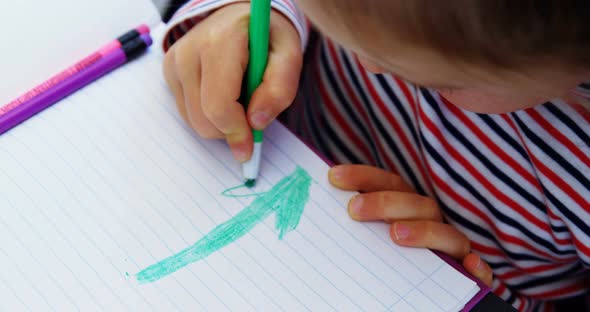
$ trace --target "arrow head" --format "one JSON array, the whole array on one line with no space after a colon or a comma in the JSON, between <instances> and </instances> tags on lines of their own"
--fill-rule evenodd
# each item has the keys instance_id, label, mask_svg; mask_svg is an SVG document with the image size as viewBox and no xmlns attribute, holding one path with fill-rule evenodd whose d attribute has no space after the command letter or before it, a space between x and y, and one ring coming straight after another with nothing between
<instances>
[{"instance_id":1,"label":"arrow head","mask_svg":"<svg viewBox=\"0 0 590 312\"><path fill-rule=\"evenodd\" d=\"M275 226L279 233L279 239L282 239L287 232L294 230L297 226L309 198L309 190L312 179L306 171L299 167L297 167L294 173L282 180L273 189L273 194L266 193L262 196L268 195L267 202L271 202L273 210L276 214L275 219Z\"/></svg>"}]
</instances>

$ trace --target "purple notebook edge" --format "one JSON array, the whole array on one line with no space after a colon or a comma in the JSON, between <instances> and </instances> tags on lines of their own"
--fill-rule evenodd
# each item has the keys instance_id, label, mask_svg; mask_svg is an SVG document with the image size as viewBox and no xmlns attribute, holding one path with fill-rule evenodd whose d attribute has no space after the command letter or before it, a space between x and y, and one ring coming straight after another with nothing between
<instances>
[{"instance_id":1,"label":"purple notebook edge","mask_svg":"<svg viewBox=\"0 0 590 312\"><path fill-rule=\"evenodd\" d=\"M464 269L456 260L449 256L445 254L435 251L432 252L455 269L462 274L477 283L479 288L479 292L468 301L461 311L466 312L470 311L492 290L481 281L473 276ZM307 142L301 138L282 122L280 122L286 129L296 137L307 147L312 151L321 159L332 168L335 164L328 159L321 153Z\"/></svg>"},{"instance_id":2,"label":"purple notebook edge","mask_svg":"<svg viewBox=\"0 0 590 312\"><path fill-rule=\"evenodd\" d=\"M456 260L449 256L445 254L435 251L433 251L437 256L450 265L455 269L465 276L476 282L480 290L470 301L469 300L461 311L466 312L470 311L492 290L481 281L466 271Z\"/></svg>"}]
</instances>

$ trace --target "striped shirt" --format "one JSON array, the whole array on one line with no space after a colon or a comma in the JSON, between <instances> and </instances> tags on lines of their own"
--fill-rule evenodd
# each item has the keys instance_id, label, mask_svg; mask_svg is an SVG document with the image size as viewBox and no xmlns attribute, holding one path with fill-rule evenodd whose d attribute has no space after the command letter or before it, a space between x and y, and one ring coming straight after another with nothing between
<instances>
[{"instance_id":1,"label":"striped shirt","mask_svg":"<svg viewBox=\"0 0 590 312\"><path fill-rule=\"evenodd\" d=\"M590 111L579 105L556 100L532 108L504 114L478 114L464 110L450 103L435 91L415 86L392 75L372 74L364 69L353 54L324 36L315 33L309 41L308 23L290 0L273 0L272 5L292 21L301 35L303 46L307 46L305 63L299 93L284 121L303 138L336 163L362 163L381 167L398 173L421 194L436 198L448 222L468 236L473 250L492 267L494 274L493 291L521 311L552 311L551 301L584 294L590 289L590 117ZM193 0L180 9L169 23L169 32L162 43L165 50L211 11L234 0ZM575 93L590 97L590 87L583 83Z\"/></svg>"}]
</instances>

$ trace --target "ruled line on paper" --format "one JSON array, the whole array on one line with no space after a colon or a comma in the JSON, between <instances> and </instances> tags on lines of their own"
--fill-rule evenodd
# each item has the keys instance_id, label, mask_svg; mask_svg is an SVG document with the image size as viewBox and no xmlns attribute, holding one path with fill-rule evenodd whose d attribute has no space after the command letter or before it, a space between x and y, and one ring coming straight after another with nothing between
<instances>
[{"instance_id":1,"label":"ruled line on paper","mask_svg":"<svg viewBox=\"0 0 590 312\"><path fill-rule=\"evenodd\" d=\"M273 125L266 132L263 170L256 191L266 192L299 166L311 175L310 197L296 229L278 241L273 218L266 218L235 242L153 283L141 285L134 280L133 273L183 250L252 203L255 197L226 198L223 191L241 183L240 168L223 142L202 141L182 122L160 72L160 58L149 54L109 75L0 137L0 193L0 209L11 209L10 213L0 215L0 224L9 224L1 231L17 238L1 250L0 265L13 270L8 274L0 274L0 287L7 288L7 309L44 310L66 306L73 310L100 309L132 309L138 305L147 310L309 310L337 310L364 311L400 309L411 311L448 311L467 302L465 295L475 291L476 286L430 252L401 248L390 242L385 224L360 224L347 218L345 204L350 195L331 188L326 181L327 165L280 125ZM12 288L11 280L20 275L23 279ZM38 246L42 253L32 253ZM439 283L443 275L447 284Z\"/></svg>"}]
</instances>

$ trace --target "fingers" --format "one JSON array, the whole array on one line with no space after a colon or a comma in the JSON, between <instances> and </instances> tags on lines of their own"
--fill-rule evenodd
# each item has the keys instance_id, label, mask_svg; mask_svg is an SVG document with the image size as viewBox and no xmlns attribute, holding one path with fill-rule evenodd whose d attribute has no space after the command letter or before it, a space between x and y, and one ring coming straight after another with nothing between
<instances>
[{"instance_id":1,"label":"fingers","mask_svg":"<svg viewBox=\"0 0 590 312\"><path fill-rule=\"evenodd\" d=\"M257 89L249 105L249 112L247 116L242 104L238 102L242 89L242 83L248 62L248 28L250 5L246 1L229 5L217 10L195 26L173 45L166 55L164 69L166 80L174 95L181 115L203 138L225 138L230 146L235 158L241 161L249 160L252 151L253 143L251 127L264 128L282 111L292 102L295 96L302 64L302 55L299 36L292 24L286 17L276 12L272 12L269 61L262 85Z\"/></svg>"},{"instance_id":2,"label":"fingers","mask_svg":"<svg viewBox=\"0 0 590 312\"><path fill-rule=\"evenodd\" d=\"M246 119L244 108L238 101L241 91L242 80L248 63L247 54L247 36L237 35L232 38L226 38L232 44L224 49L203 49L202 54L204 61L202 65L201 98L201 105L203 113L209 122L224 135L234 154L235 158L241 161L249 160L252 149L252 136L250 127Z\"/></svg>"},{"instance_id":3,"label":"fingers","mask_svg":"<svg viewBox=\"0 0 590 312\"><path fill-rule=\"evenodd\" d=\"M413 188L404 182L400 176L384 170L375 167L363 165L341 165L330 168L329 175L329 179L332 185L341 189L345 190L367 192L387 191L414 192Z\"/></svg>"},{"instance_id":4,"label":"fingers","mask_svg":"<svg viewBox=\"0 0 590 312\"><path fill-rule=\"evenodd\" d=\"M439 251L458 259L463 259L470 252L470 242L466 236L451 226L447 224L431 221L401 221L393 223L390 229L390 236L395 243L402 246L427 248Z\"/></svg>"},{"instance_id":5,"label":"fingers","mask_svg":"<svg viewBox=\"0 0 590 312\"><path fill-rule=\"evenodd\" d=\"M270 49L267 67L264 74L263 81L253 95L248 108L248 114L250 123L254 128L262 130L284 110L293 102L297 91L302 64L303 57L298 33L288 20L281 14L273 11L271 19Z\"/></svg>"},{"instance_id":6,"label":"fingers","mask_svg":"<svg viewBox=\"0 0 590 312\"><path fill-rule=\"evenodd\" d=\"M182 85L176 73L176 61L174 47L172 47L169 52L165 56L163 61L162 68L164 75L165 80L170 88L172 93L175 98L175 102L178 110L181 116L187 124L191 125L190 124L187 114L187 112L184 101L184 93L182 89Z\"/></svg>"},{"instance_id":7,"label":"fingers","mask_svg":"<svg viewBox=\"0 0 590 312\"><path fill-rule=\"evenodd\" d=\"M183 93L182 98L178 97L176 100L180 110L185 112L187 121L195 131L203 137L211 139L223 137L222 133L215 128L207 119L202 112L200 99L201 81L201 69L200 58L192 55L193 49L190 45L196 44L188 38L186 40L182 40L178 42L168 54L173 54L174 65L174 69L180 82Z\"/></svg>"},{"instance_id":8,"label":"fingers","mask_svg":"<svg viewBox=\"0 0 590 312\"><path fill-rule=\"evenodd\" d=\"M415 193L410 193L387 191L382 192L376 192L356 195L349 203L348 210L351 217L358 221L367 221L384 220L390 222L394 220L428 220L442 222L442 217L439 208L435 200Z\"/></svg>"},{"instance_id":9,"label":"fingers","mask_svg":"<svg viewBox=\"0 0 590 312\"><path fill-rule=\"evenodd\" d=\"M334 186L346 190L368 192L354 196L349 203L348 210L352 218L358 221L367 221L384 220L393 223L390 228L391 239L397 244L401 246L423 248L439 251L458 259L464 259L464 265L472 274L488 284L491 284L492 277L491 268L476 256L470 255L470 242L467 236L448 224L443 223L443 218L437 203L434 199L418 194L397 175L375 167L360 165L340 165L332 168L329 172L329 180Z\"/></svg>"},{"instance_id":10,"label":"fingers","mask_svg":"<svg viewBox=\"0 0 590 312\"><path fill-rule=\"evenodd\" d=\"M471 274L480 280L485 284L491 288L493 281L493 272L490 266L476 254L472 253L466 256L463 260L463 265L466 270Z\"/></svg>"}]
</instances>

